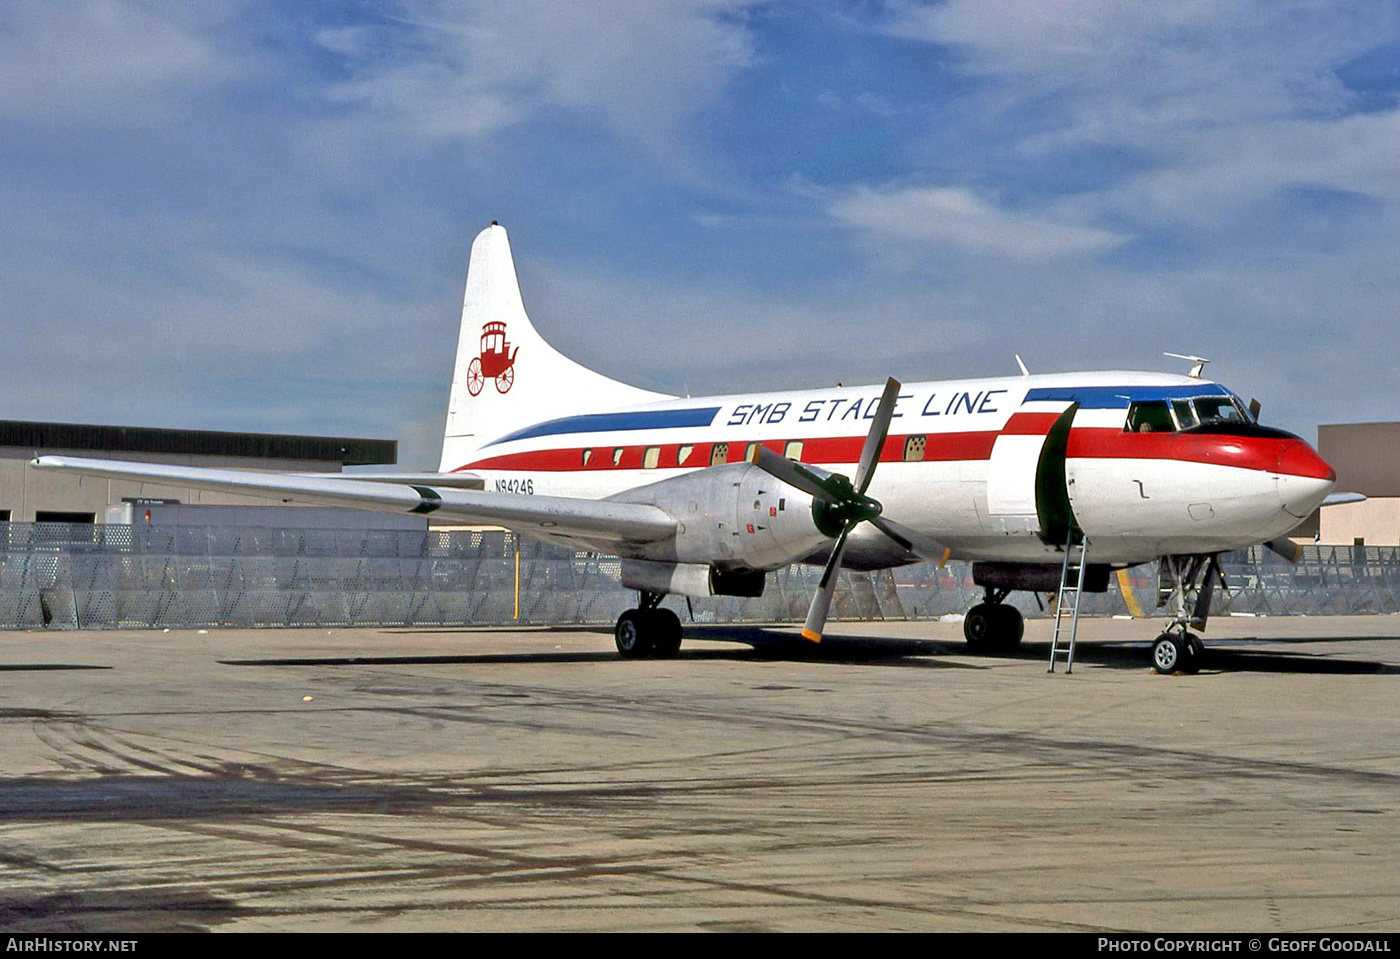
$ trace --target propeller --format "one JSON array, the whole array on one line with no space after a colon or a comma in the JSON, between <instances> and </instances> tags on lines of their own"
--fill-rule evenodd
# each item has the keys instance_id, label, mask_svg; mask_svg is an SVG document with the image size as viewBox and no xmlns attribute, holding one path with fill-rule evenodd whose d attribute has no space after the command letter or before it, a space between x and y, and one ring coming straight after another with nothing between
<instances>
[{"instance_id":1,"label":"propeller","mask_svg":"<svg viewBox=\"0 0 1400 959\"><path fill-rule=\"evenodd\" d=\"M749 458L754 464L776 478L812 496L815 500L814 517L820 531L836 539L804 623L803 637L819 643L829 610L848 537L853 529L863 522L870 522L905 549L927 559L946 559L946 551L941 544L916 531L881 517L882 504L866 495L888 432L901 384L891 377L887 382L861 453L854 479L807 464L787 459L760 444Z\"/></svg>"}]
</instances>

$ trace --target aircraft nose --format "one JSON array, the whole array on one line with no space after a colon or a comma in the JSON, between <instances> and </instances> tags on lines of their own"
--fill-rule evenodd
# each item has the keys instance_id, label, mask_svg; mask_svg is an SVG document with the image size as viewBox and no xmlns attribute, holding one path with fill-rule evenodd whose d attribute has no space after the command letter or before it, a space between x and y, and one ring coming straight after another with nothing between
<instances>
[{"instance_id":1,"label":"aircraft nose","mask_svg":"<svg viewBox=\"0 0 1400 959\"><path fill-rule=\"evenodd\" d=\"M1283 444L1280 450L1277 473L1278 477L1278 493L1285 511L1299 519L1304 519L1317 509L1336 484L1336 471L1307 443L1299 438Z\"/></svg>"}]
</instances>

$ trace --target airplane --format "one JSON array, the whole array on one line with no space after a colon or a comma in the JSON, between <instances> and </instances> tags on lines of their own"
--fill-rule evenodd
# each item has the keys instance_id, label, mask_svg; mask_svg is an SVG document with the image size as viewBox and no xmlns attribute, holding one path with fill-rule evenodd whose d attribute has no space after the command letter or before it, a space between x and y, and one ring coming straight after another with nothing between
<instances>
[{"instance_id":1,"label":"airplane","mask_svg":"<svg viewBox=\"0 0 1400 959\"><path fill-rule=\"evenodd\" d=\"M683 641L679 617L660 605L664 595L758 597L770 572L794 563L824 564L802 635L820 642L840 569L873 570L924 561L968 560L985 598L966 613L963 633L973 651L1013 650L1024 636L1023 616L1006 599L1014 589L1052 593L1066 577L1065 552L1091 550L1076 572L1085 591L1106 591L1110 572L1157 561L1171 619L1152 647L1152 667L1161 673L1198 670L1204 647L1196 631L1204 629L1221 553L1262 543L1284 553L1292 546L1282 538L1329 498L1337 475L1305 440L1257 422L1257 407L1201 375L1205 360L1193 356L1190 374L1118 371L1030 374L1004 377L695 397L649 392L588 369L549 346L526 315L506 229L494 222L473 241L439 471L419 474L279 474L45 455L31 461L35 468L272 496L283 501L418 513L504 527L539 539L620 557L623 585L640 593L638 606L620 613L614 633L621 657L674 657Z\"/></svg>"}]
</instances>

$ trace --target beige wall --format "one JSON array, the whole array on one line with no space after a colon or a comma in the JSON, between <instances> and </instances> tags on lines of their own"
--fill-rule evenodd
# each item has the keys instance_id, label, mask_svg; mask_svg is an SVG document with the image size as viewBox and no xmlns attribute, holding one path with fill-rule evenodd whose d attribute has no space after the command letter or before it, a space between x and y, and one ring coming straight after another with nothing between
<instances>
[{"instance_id":1,"label":"beige wall","mask_svg":"<svg viewBox=\"0 0 1400 959\"><path fill-rule=\"evenodd\" d=\"M1320 542L1327 545L1350 545L1358 538L1363 538L1368 545L1381 546L1400 546L1400 497L1372 497L1363 502L1329 506L1321 509Z\"/></svg>"},{"instance_id":2,"label":"beige wall","mask_svg":"<svg viewBox=\"0 0 1400 959\"><path fill-rule=\"evenodd\" d=\"M12 522L32 522L37 510L54 510L92 512L98 522L102 522L105 506L120 504L124 497L174 499L186 504L231 505L269 505L279 503L275 499L80 476L74 474L36 471L28 465L35 452L0 448L0 510L9 510ZM339 464L314 461L277 460L122 453L104 457L187 465L291 471L324 472L339 470ZM74 455L98 458L101 454L82 451L70 451Z\"/></svg>"},{"instance_id":3,"label":"beige wall","mask_svg":"<svg viewBox=\"0 0 1400 959\"><path fill-rule=\"evenodd\" d=\"M1337 471L1337 492L1355 492L1377 497L1400 497L1400 422L1376 423L1321 425L1318 431L1318 453Z\"/></svg>"}]
</instances>

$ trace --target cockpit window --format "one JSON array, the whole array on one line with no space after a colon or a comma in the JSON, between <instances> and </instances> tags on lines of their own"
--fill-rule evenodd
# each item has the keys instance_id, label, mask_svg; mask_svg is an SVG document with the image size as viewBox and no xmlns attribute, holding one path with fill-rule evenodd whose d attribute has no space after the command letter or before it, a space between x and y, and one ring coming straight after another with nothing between
<instances>
[{"instance_id":1,"label":"cockpit window","mask_svg":"<svg viewBox=\"0 0 1400 959\"><path fill-rule=\"evenodd\" d=\"M1250 422L1249 417L1232 397L1218 396L1196 398L1192 401L1199 421L1202 425L1217 424L1240 424Z\"/></svg>"},{"instance_id":2,"label":"cockpit window","mask_svg":"<svg viewBox=\"0 0 1400 959\"><path fill-rule=\"evenodd\" d=\"M1167 401L1138 401L1130 404L1126 427L1127 431L1136 433L1171 432L1176 428L1169 410Z\"/></svg>"},{"instance_id":3,"label":"cockpit window","mask_svg":"<svg viewBox=\"0 0 1400 959\"><path fill-rule=\"evenodd\" d=\"M1214 395L1185 399L1140 401L1131 403L1125 428L1128 432L1172 432L1200 427L1253 423L1252 419L1235 397Z\"/></svg>"}]
</instances>

